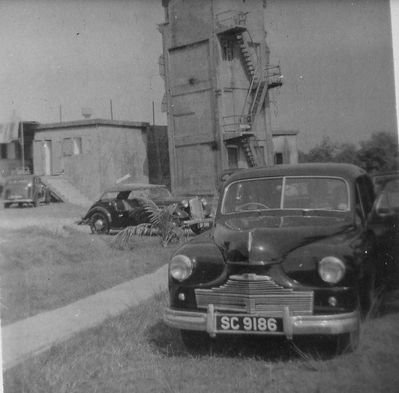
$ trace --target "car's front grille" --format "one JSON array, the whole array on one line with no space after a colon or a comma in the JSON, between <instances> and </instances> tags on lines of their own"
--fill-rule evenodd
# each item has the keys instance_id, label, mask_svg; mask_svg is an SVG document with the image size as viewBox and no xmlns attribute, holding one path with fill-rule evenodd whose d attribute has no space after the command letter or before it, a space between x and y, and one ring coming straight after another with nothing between
<instances>
[{"instance_id":1,"label":"car's front grille","mask_svg":"<svg viewBox=\"0 0 399 393\"><path fill-rule=\"evenodd\" d=\"M213 304L215 310L220 310L236 312L260 313L277 312L282 312L287 306L291 314L298 315L300 314L309 315L313 313L313 291L301 291L283 287L277 284L271 277L262 275L250 274L244 274L230 276L227 282L223 286L207 289L195 289L196 301L199 308L207 308L209 304Z\"/></svg>"}]
</instances>

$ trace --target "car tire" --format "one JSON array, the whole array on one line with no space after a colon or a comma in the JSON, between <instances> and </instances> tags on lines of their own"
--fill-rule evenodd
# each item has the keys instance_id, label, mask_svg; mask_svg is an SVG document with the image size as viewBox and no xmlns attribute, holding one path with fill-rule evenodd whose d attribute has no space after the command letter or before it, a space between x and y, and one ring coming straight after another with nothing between
<instances>
[{"instance_id":1,"label":"car tire","mask_svg":"<svg viewBox=\"0 0 399 393\"><path fill-rule=\"evenodd\" d=\"M211 348L213 340L206 332L199 331L181 330L180 332L183 343L186 348L189 352L202 353L208 353Z\"/></svg>"},{"instance_id":2,"label":"car tire","mask_svg":"<svg viewBox=\"0 0 399 393\"><path fill-rule=\"evenodd\" d=\"M96 212L91 216L90 221L90 226L92 233L99 234L108 234L110 230L109 220L108 219L105 214L100 212Z\"/></svg>"},{"instance_id":3,"label":"car tire","mask_svg":"<svg viewBox=\"0 0 399 393\"><path fill-rule=\"evenodd\" d=\"M4 203L4 208L6 209L10 207L10 203Z\"/></svg>"}]
</instances>

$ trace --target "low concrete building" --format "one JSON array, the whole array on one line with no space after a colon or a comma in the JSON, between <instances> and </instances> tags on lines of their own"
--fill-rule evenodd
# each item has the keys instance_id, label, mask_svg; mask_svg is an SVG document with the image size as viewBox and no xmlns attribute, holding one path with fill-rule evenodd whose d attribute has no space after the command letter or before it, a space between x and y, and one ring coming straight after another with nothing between
<instances>
[{"instance_id":1,"label":"low concrete building","mask_svg":"<svg viewBox=\"0 0 399 393\"><path fill-rule=\"evenodd\" d=\"M273 130L272 135L273 144L274 152L274 164L294 164L298 163L297 133L298 135L299 131L297 130Z\"/></svg>"},{"instance_id":2,"label":"low concrete building","mask_svg":"<svg viewBox=\"0 0 399 393\"><path fill-rule=\"evenodd\" d=\"M33 165L35 174L48 176L61 175L65 177L90 199L96 199L105 188L114 184L119 179L130 174L129 181L149 183L149 170L147 150L147 138L150 127L149 123L143 122L122 121L98 119L84 119L84 120L38 125L35 131L33 146Z\"/></svg>"}]
</instances>

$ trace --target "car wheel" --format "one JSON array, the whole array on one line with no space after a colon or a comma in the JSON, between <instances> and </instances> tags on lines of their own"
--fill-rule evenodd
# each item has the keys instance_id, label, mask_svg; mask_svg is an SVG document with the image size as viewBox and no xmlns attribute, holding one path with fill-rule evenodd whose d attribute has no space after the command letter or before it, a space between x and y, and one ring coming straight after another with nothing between
<instances>
[{"instance_id":1,"label":"car wheel","mask_svg":"<svg viewBox=\"0 0 399 393\"><path fill-rule=\"evenodd\" d=\"M90 220L90 226L92 233L101 234L108 234L110 229L109 223L108 219L104 213L98 212L93 214Z\"/></svg>"},{"instance_id":2,"label":"car wheel","mask_svg":"<svg viewBox=\"0 0 399 393\"><path fill-rule=\"evenodd\" d=\"M209 352L211 348L213 340L206 332L198 331L182 330L180 331L182 340L185 346L190 352L203 353Z\"/></svg>"},{"instance_id":3,"label":"car wheel","mask_svg":"<svg viewBox=\"0 0 399 393\"><path fill-rule=\"evenodd\" d=\"M4 208L6 209L10 207L10 203L4 203Z\"/></svg>"}]
</instances>

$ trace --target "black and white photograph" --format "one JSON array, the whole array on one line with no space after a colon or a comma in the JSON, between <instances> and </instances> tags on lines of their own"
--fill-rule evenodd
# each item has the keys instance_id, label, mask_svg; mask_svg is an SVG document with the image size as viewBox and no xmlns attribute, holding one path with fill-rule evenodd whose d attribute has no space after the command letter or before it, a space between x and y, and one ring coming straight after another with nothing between
<instances>
[{"instance_id":1,"label":"black and white photograph","mask_svg":"<svg viewBox=\"0 0 399 393\"><path fill-rule=\"evenodd\" d=\"M399 384L399 110L399 0L0 0L0 393L227 393L397 392Z\"/></svg>"}]
</instances>

